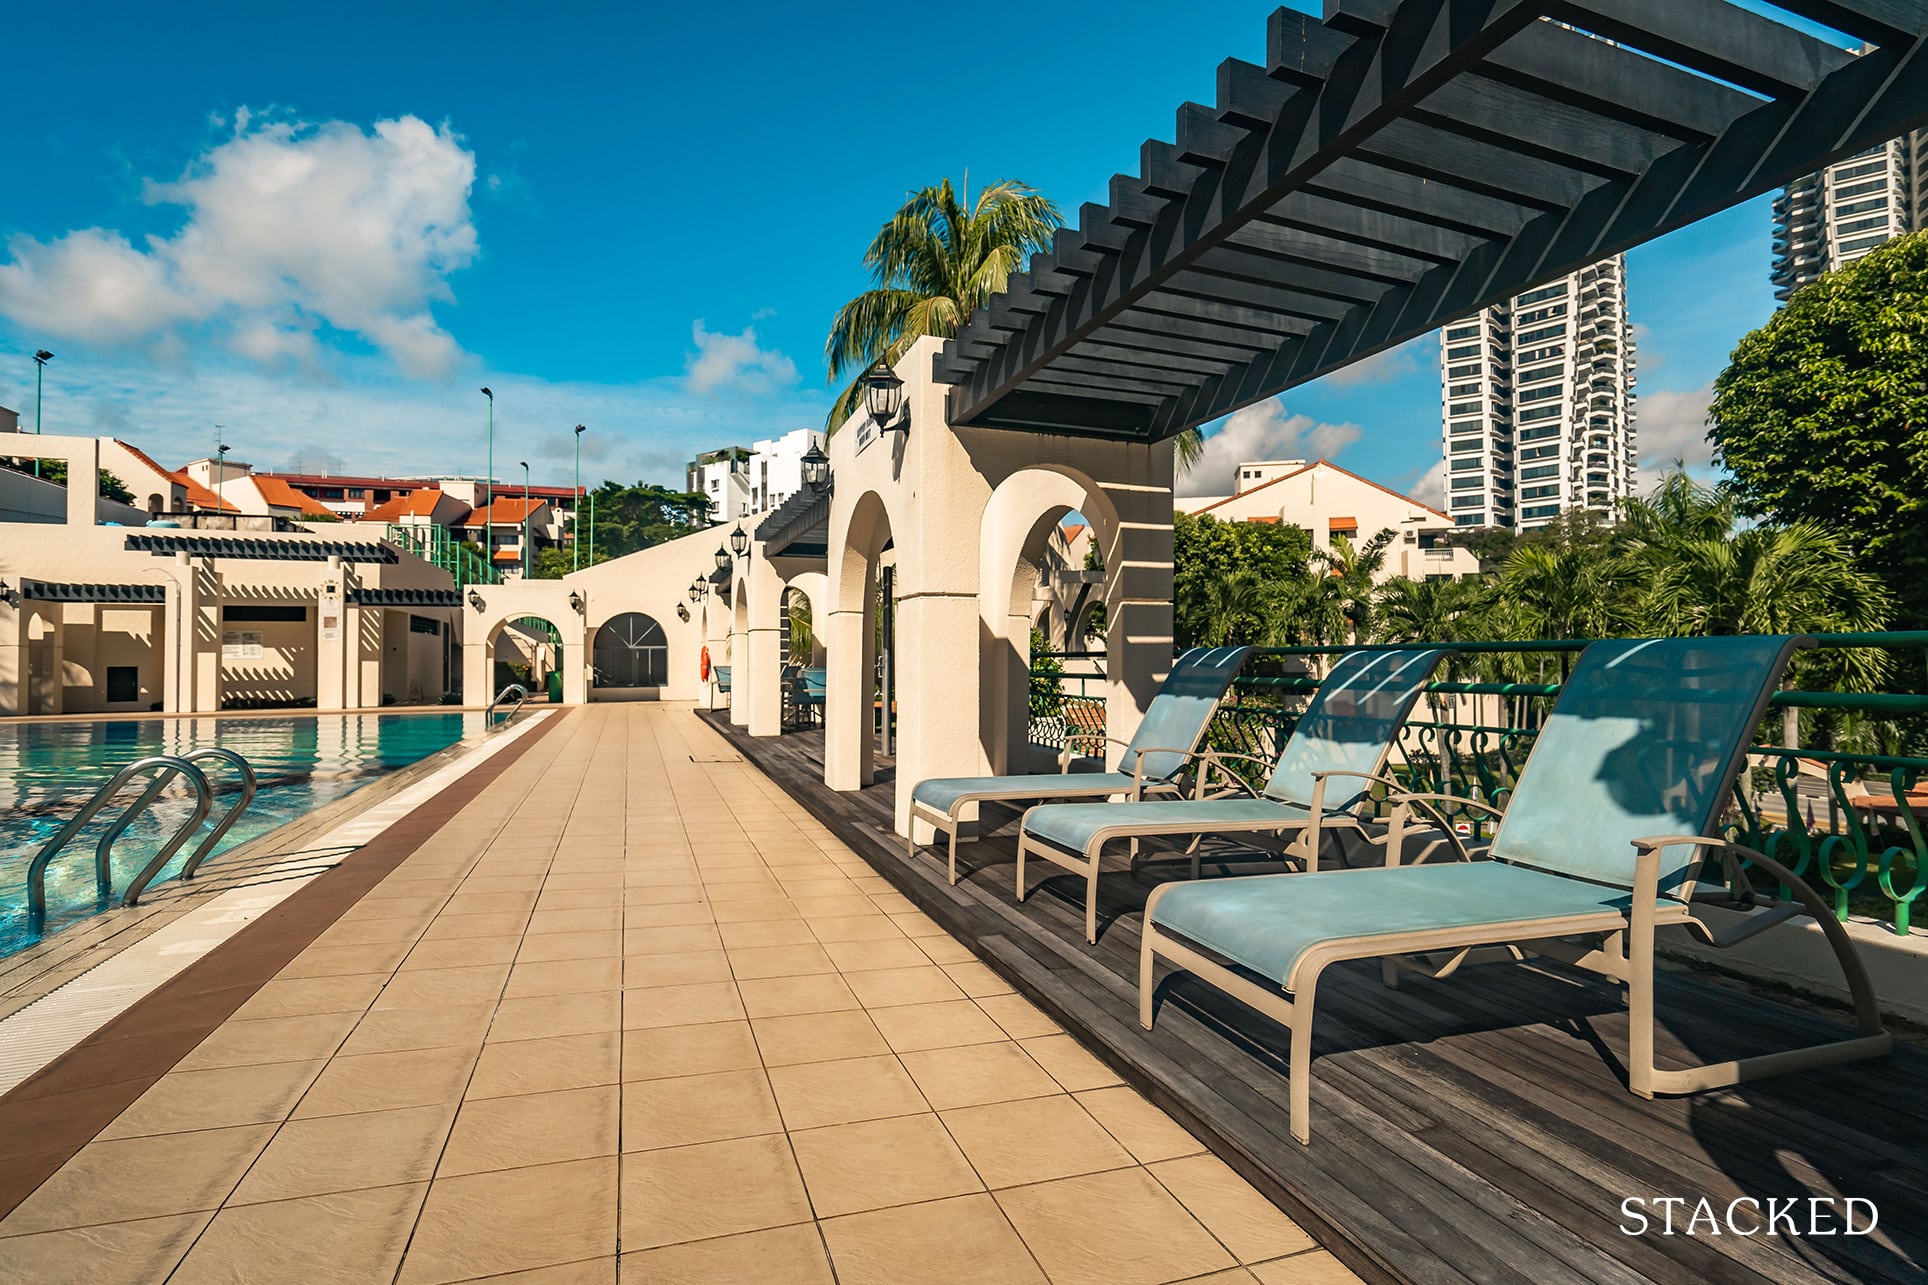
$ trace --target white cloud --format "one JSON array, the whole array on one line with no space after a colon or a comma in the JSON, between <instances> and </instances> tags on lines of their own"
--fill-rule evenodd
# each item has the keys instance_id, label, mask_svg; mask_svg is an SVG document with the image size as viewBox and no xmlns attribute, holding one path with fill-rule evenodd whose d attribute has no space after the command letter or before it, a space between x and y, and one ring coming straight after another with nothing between
<instances>
[{"instance_id":1,"label":"white cloud","mask_svg":"<svg viewBox=\"0 0 1928 1285\"><path fill-rule=\"evenodd\" d=\"M1197 464L1177 481L1176 494L1188 497L1230 494L1237 464L1246 461L1281 459L1334 459L1363 434L1359 426L1352 423L1333 424L1314 420L1310 415L1289 413L1281 401L1275 398L1237 411L1206 437L1203 454Z\"/></svg>"},{"instance_id":2,"label":"white cloud","mask_svg":"<svg viewBox=\"0 0 1928 1285\"><path fill-rule=\"evenodd\" d=\"M1643 490L1681 460L1691 473L1704 477L1713 473L1713 445L1706 440L1707 414L1713 393L1712 384L1690 391L1666 391L1643 394L1639 400L1637 426Z\"/></svg>"},{"instance_id":3,"label":"white cloud","mask_svg":"<svg viewBox=\"0 0 1928 1285\"><path fill-rule=\"evenodd\" d=\"M473 261L478 245L468 203L475 178L475 158L448 126L432 127L414 116L378 121L370 132L348 122L265 121L243 109L236 112L232 136L203 152L174 183L148 183L147 201L187 211L179 231L135 245L118 232L91 227L45 242L17 236L8 243L10 262L0 264L0 312L33 332L108 348L145 345L163 352L179 349L197 325L248 359L272 365L315 360L314 333L321 325L359 336L385 353L403 373L417 377L446 377L462 354L432 315L431 304L451 298L446 277Z\"/></svg>"},{"instance_id":4,"label":"white cloud","mask_svg":"<svg viewBox=\"0 0 1928 1285\"><path fill-rule=\"evenodd\" d=\"M1418 374L1422 369L1436 372L1439 364L1438 331L1433 331L1345 366L1324 376L1322 382L1329 387L1348 388L1373 383L1384 383Z\"/></svg>"},{"instance_id":5,"label":"white cloud","mask_svg":"<svg viewBox=\"0 0 1928 1285\"><path fill-rule=\"evenodd\" d=\"M754 328L748 326L739 334L710 332L700 318L693 325L692 334L695 350L686 357L686 384L690 391L702 395L729 393L754 395L767 393L796 382L798 373L793 362L784 353L759 347Z\"/></svg>"},{"instance_id":6,"label":"white cloud","mask_svg":"<svg viewBox=\"0 0 1928 1285\"><path fill-rule=\"evenodd\" d=\"M349 354L338 359L329 379L306 378L300 370L266 368L216 352L190 367L138 362L52 364L48 369L46 428L49 433L106 434L131 442L171 467L209 453L212 422L219 422L236 458L269 470L299 467L405 476L481 473L487 461L486 402L476 391L403 379L381 356ZM520 479L516 461L528 458L536 483L568 485L575 473L575 424L583 422L582 477L586 485L607 478L681 485L684 465L698 450L754 440L822 422L830 392L794 386L761 397L704 397L690 393L681 373L627 383L557 382L491 370L495 401L495 464L498 477ZM0 406L32 406L32 365L0 368Z\"/></svg>"},{"instance_id":7,"label":"white cloud","mask_svg":"<svg viewBox=\"0 0 1928 1285\"><path fill-rule=\"evenodd\" d=\"M1406 490L1411 498L1436 509L1443 510L1445 506L1446 461L1442 458L1431 466Z\"/></svg>"}]
</instances>

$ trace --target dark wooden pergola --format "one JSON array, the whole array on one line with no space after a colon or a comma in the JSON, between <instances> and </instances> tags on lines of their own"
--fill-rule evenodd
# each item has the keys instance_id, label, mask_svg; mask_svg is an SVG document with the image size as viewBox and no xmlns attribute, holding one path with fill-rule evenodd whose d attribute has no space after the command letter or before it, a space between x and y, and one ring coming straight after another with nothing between
<instances>
[{"instance_id":1,"label":"dark wooden pergola","mask_svg":"<svg viewBox=\"0 0 1928 1285\"><path fill-rule=\"evenodd\" d=\"M1179 108L1175 142L1147 141L1138 174L1113 177L1109 205L1090 205L946 345L935 362L953 424L1154 441L1169 437L1755 196L1928 122L1928 0L1773 0L1779 9L1841 33L1832 44L1724 0L1327 0L1324 22L1283 8L1270 17L1266 67L1229 59L1219 67L1217 105Z\"/></svg>"}]
</instances>

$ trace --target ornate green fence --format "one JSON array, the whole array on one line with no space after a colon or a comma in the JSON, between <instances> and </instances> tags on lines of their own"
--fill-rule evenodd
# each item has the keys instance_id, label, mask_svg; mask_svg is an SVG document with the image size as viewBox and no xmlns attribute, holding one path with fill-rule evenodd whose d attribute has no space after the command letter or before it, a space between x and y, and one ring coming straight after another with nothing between
<instances>
[{"instance_id":1,"label":"ornate green fence","mask_svg":"<svg viewBox=\"0 0 1928 1285\"><path fill-rule=\"evenodd\" d=\"M1778 745L1763 743L1754 746L1723 830L1729 838L1778 860L1832 899L1838 916L1867 915L1903 935L1911 931L1911 909L1928 885L1928 787L1917 788L1928 773L1928 757ZM1585 643L1564 641L1523 643L1455 642L1456 656L1402 730L1390 774L1417 790L1504 806L1572 657ZM1258 651L1207 729L1208 744L1271 762L1318 684L1324 660L1347 648L1283 648ZM1773 697L1774 709L1820 709L1887 720L1928 715L1928 695L1905 692L1862 693L1786 690ZM1928 648L1928 633L1824 635L1822 648L1876 647L1919 654ZM1466 839L1477 844L1489 838L1490 822L1470 808L1447 808L1444 815ZM1771 881L1757 889L1762 896L1789 896ZM1710 863L1709 878L1719 878L1719 865ZM1255 768L1249 784L1263 786ZM1766 727L1778 732L1778 715Z\"/></svg>"}]
</instances>

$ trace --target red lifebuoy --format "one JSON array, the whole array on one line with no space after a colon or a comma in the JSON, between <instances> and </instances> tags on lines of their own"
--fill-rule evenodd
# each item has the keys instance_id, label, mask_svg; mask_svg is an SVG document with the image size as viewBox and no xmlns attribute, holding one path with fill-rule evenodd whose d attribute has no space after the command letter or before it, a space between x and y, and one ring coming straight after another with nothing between
<instances>
[{"instance_id":1,"label":"red lifebuoy","mask_svg":"<svg viewBox=\"0 0 1928 1285\"><path fill-rule=\"evenodd\" d=\"M707 681L711 674L711 658L707 645L701 649L700 662L700 676L703 681Z\"/></svg>"}]
</instances>

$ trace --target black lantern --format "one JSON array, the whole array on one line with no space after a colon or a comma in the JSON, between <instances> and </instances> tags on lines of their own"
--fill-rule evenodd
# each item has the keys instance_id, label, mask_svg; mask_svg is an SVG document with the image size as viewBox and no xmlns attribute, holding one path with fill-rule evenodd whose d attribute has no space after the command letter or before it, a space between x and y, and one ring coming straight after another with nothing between
<instances>
[{"instance_id":1,"label":"black lantern","mask_svg":"<svg viewBox=\"0 0 1928 1285\"><path fill-rule=\"evenodd\" d=\"M863 377L865 407L872 420L884 431L908 431L908 417L901 423L897 422L904 407L903 382L884 361L878 360Z\"/></svg>"},{"instance_id":2,"label":"black lantern","mask_svg":"<svg viewBox=\"0 0 1928 1285\"><path fill-rule=\"evenodd\" d=\"M469 603L476 611L480 612L484 610L485 602L479 593L472 588L467 595L467 599Z\"/></svg>"},{"instance_id":3,"label":"black lantern","mask_svg":"<svg viewBox=\"0 0 1928 1285\"><path fill-rule=\"evenodd\" d=\"M744 556L749 546L749 538L739 522L729 537L729 546L732 553L737 557Z\"/></svg>"},{"instance_id":4,"label":"black lantern","mask_svg":"<svg viewBox=\"0 0 1928 1285\"><path fill-rule=\"evenodd\" d=\"M569 603L573 610L580 614L584 612L584 601L579 592L572 591L569 596Z\"/></svg>"},{"instance_id":5,"label":"black lantern","mask_svg":"<svg viewBox=\"0 0 1928 1285\"><path fill-rule=\"evenodd\" d=\"M732 558L728 548L720 545L715 555L716 568L720 571L728 571L732 565Z\"/></svg>"},{"instance_id":6,"label":"black lantern","mask_svg":"<svg viewBox=\"0 0 1928 1285\"><path fill-rule=\"evenodd\" d=\"M814 441L810 448L802 457L800 462L802 481L813 490L821 490L829 478L829 458Z\"/></svg>"},{"instance_id":7,"label":"black lantern","mask_svg":"<svg viewBox=\"0 0 1928 1285\"><path fill-rule=\"evenodd\" d=\"M698 578L690 585L687 592L688 599L693 604L701 601L704 592L702 579Z\"/></svg>"}]
</instances>

